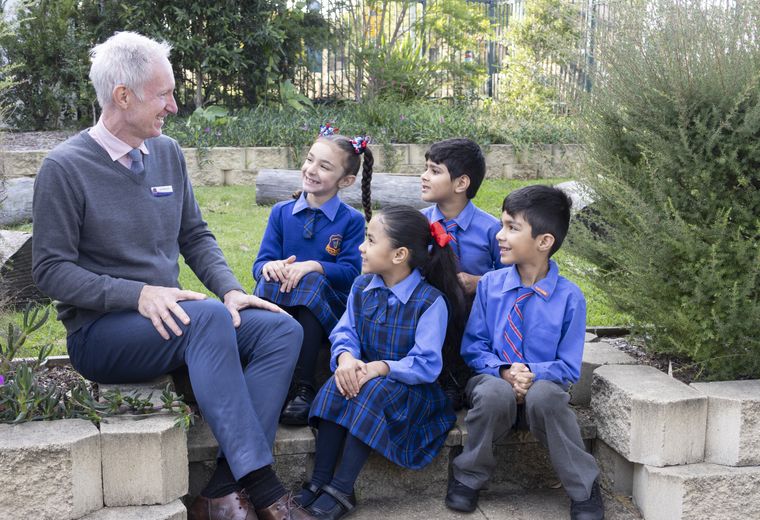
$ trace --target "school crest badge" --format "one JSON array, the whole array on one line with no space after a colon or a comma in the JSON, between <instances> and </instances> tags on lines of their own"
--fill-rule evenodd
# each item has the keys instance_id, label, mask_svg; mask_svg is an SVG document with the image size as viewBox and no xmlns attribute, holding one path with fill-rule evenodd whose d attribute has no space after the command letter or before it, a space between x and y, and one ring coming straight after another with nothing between
<instances>
[{"instance_id":1,"label":"school crest badge","mask_svg":"<svg viewBox=\"0 0 760 520\"><path fill-rule=\"evenodd\" d=\"M329 254L333 256L337 256L341 251L342 239L342 235L338 234L334 234L336 235L331 235L325 249Z\"/></svg>"}]
</instances>

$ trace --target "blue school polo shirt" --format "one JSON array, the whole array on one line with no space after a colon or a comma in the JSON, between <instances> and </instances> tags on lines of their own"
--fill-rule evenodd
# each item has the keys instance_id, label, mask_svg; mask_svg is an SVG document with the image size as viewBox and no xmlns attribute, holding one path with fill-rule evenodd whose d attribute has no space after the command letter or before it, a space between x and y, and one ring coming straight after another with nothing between
<instances>
[{"instance_id":1,"label":"blue school polo shirt","mask_svg":"<svg viewBox=\"0 0 760 520\"><path fill-rule=\"evenodd\" d=\"M320 263L328 280L336 291L347 294L355 278L359 275L361 267L361 257L358 248L364 239L365 221L361 213L341 201L337 194L318 208L314 233L311 239L303 238L303 229L306 221L308 205L304 193L298 199L279 202L273 206L257 257L253 265L253 278L258 281L261 277L264 264L269 261L285 259L294 254L297 261L313 260Z\"/></svg>"},{"instance_id":2,"label":"blue school polo shirt","mask_svg":"<svg viewBox=\"0 0 760 520\"><path fill-rule=\"evenodd\" d=\"M481 276L487 272L504 267L500 260L499 248L495 236L501 228L501 222L493 216L476 207L470 200L462 211L453 219L459 227L456 235L459 244L460 256L460 270L471 275ZM445 220L445 216L440 211L437 204L421 210L431 223Z\"/></svg>"},{"instance_id":3,"label":"blue school polo shirt","mask_svg":"<svg viewBox=\"0 0 760 520\"><path fill-rule=\"evenodd\" d=\"M576 285L560 275L557 264L550 260L548 275L533 286L535 294L526 301L523 310L523 351L525 362L538 380L544 379L564 385L577 382L580 374L585 337L586 305L582 292ZM486 273L479 281L473 306L464 334L461 353L466 363L475 371L500 377L499 368L508 364L503 353L508 348L504 334L508 315L517 297L518 289L523 286L517 268L513 267Z\"/></svg>"}]
</instances>

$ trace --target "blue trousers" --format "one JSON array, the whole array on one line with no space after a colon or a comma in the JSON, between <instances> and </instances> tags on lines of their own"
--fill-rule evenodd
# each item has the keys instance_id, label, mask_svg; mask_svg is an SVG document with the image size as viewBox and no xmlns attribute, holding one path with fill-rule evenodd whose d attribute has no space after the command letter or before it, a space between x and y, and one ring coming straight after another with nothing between
<instances>
[{"instance_id":1,"label":"blue trousers","mask_svg":"<svg viewBox=\"0 0 760 520\"><path fill-rule=\"evenodd\" d=\"M98 383L113 384L146 381L187 365L192 388L202 413L218 442L236 479L273 462L272 449L281 407L285 399L302 341L302 328L288 314L249 308L240 312L241 324L237 329L233 327L230 314L220 301L210 300L179 302L191 321L186 327L177 320L184 334L164 340L148 320L135 311L124 311L108 313L68 336L67 345L72 365L85 377Z\"/></svg>"}]
</instances>

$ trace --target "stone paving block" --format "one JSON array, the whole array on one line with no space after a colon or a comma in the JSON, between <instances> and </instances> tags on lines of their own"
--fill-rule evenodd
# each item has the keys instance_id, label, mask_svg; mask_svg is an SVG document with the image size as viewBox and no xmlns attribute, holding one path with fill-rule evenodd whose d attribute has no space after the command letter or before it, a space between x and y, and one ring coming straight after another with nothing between
<instances>
[{"instance_id":1,"label":"stone paving block","mask_svg":"<svg viewBox=\"0 0 760 520\"><path fill-rule=\"evenodd\" d=\"M298 159L294 158L290 148L284 147L251 147L245 149L245 164L241 168L248 169L260 169L264 168L285 169L292 167L300 167L303 159L307 153L299 154Z\"/></svg>"},{"instance_id":2,"label":"stone paving block","mask_svg":"<svg viewBox=\"0 0 760 520\"><path fill-rule=\"evenodd\" d=\"M591 400L591 388L593 371L600 366L611 364L636 364L635 359L606 342L598 342L590 343L586 342L584 346L581 374L578 382L572 385L570 389L571 399L570 404L588 406Z\"/></svg>"},{"instance_id":3,"label":"stone paving block","mask_svg":"<svg viewBox=\"0 0 760 520\"><path fill-rule=\"evenodd\" d=\"M431 463L424 468L417 470L406 469L396 465L375 452L371 454L357 481L355 488L358 496L377 498L397 499L403 497L427 495L444 497L448 478L448 470L450 458L450 449L444 447Z\"/></svg>"},{"instance_id":4,"label":"stone paving block","mask_svg":"<svg viewBox=\"0 0 760 520\"><path fill-rule=\"evenodd\" d=\"M255 186L258 170L254 169L232 169L224 171L224 186ZM250 202L253 204L254 200Z\"/></svg>"},{"instance_id":5,"label":"stone paving block","mask_svg":"<svg viewBox=\"0 0 760 520\"><path fill-rule=\"evenodd\" d=\"M636 464L634 471L633 490L634 501L647 520L702 520L706 519L737 520L755 519L760 518L760 466L735 468L705 463L701 463L661 468Z\"/></svg>"},{"instance_id":6,"label":"stone paving block","mask_svg":"<svg viewBox=\"0 0 760 520\"><path fill-rule=\"evenodd\" d=\"M187 512L183 502L179 499L165 505L145 506L107 507L83 518L80 520L187 520Z\"/></svg>"},{"instance_id":7,"label":"stone paving block","mask_svg":"<svg viewBox=\"0 0 760 520\"><path fill-rule=\"evenodd\" d=\"M101 425L103 480L104 502L106 506L121 506L166 504L186 494L188 487L188 471L187 442L185 432L174 425L174 417L167 415L154 415L138 420L130 420L116 417L106 420Z\"/></svg>"},{"instance_id":8,"label":"stone paving block","mask_svg":"<svg viewBox=\"0 0 760 520\"><path fill-rule=\"evenodd\" d=\"M627 460L610 447L603 440L595 439L593 449L593 454L596 460L600 470L600 474L599 481L602 488L612 493L628 496L632 495L634 463Z\"/></svg>"},{"instance_id":9,"label":"stone paving block","mask_svg":"<svg viewBox=\"0 0 760 520\"><path fill-rule=\"evenodd\" d=\"M42 151L3 151L4 171L5 178L28 177L34 177L38 172L44 159L50 152L46 150Z\"/></svg>"},{"instance_id":10,"label":"stone paving block","mask_svg":"<svg viewBox=\"0 0 760 520\"><path fill-rule=\"evenodd\" d=\"M591 406L596 420L597 436L629 461L656 466L661 466L702 462L704 455L705 431L707 416L707 398L694 389L650 366L636 365L605 365L596 369L593 376Z\"/></svg>"},{"instance_id":11,"label":"stone paving block","mask_svg":"<svg viewBox=\"0 0 760 520\"><path fill-rule=\"evenodd\" d=\"M305 453L313 453L315 450L315 436L310 427L294 427L282 426L277 429L273 453L275 456Z\"/></svg>"},{"instance_id":12,"label":"stone paving block","mask_svg":"<svg viewBox=\"0 0 760 520\"><path fill-rule=\"evenodd\" d=\"M91 422L77 419L25 423L17 425L0 424L0 519L63 520L76 519L103 507L103 496L101 472L101 445L99 431Z\"/></svg>"},{"instance_id":13,"label":"stone paving block","mask_svg":"<svg viewBox=\"0 0 760 520\"><path fill-rule=\"evenodd\" d=\"M371 147L374 160L374 165L373 170L378 172L395 173L398 167L409 165L409 151L407 146L403 144L386 146L379 144Z\"/></svg>"},{"instance_id":14,"label":"stone paving block","mask_svg":"<svg viewBox=\"0 0 760 520\"><path fill-rule=\"evenodd\" d=\"M760 465L760 380L748 380L744 381L733 381L702 383L692 383L691 386L708 397L708 408L705 453L705 461L730 466L753 466Z\"/></svg>"},{"instance_id":15,"label":"stone paving block","mask_svg":"<svg viewBox=\"0 0 760 520\"><path fill-rule=\"evenodd\" d=\"M191 462L197 462L211 460L216 460L218 452L218 444L208 424L204 421L202 417L197 417L194 424L189 429L187 433L187 440L188 460Z\"/></svg>"},{"instance_id":16,"label":"stone paving block","mask_svg":"<svg viewBox=\"0 0 760 520\"><path fill-rule=\"evenodd\" d=\"M420 168L420 175L421 175L426 163L425 155L430 148L431 144L409 144L408 147L408 164Z\"/></svg>"},{"instance_id":17,"label":"stone paving block","mask_svg":"<svg viewBox=\"0 0 760 520\"><path fill-rule=\"evenodd\" d=\"M202 150L200 154L200 162L198 150L194 148L183 148L187 169L193 186L221 186L224 182L224 171L208 160L208 156L209 149Z\"/></svg>"},{"instance_id":18,"label":"stone paving block","mask_svg":"<svg viewBox=\"0 0 760 520\"><path fill-rule=\"evenodd\" d=\"M503 178L510 179L517 179L526 180L539 178L538 166L534 164L524 164L520 163L518 164L509 164L505 165Z\"/></svg>"},{"instance_id":19,"label":"stone paving block","mask_svg":"<svg viewBox=\"0 0 760 520\"><path fill-rule=\"evenodd\" d=\"M594 334L586 331L585 336L585 343L589 343L598 341L598 337Z\"/></svg>"}]
</instances>

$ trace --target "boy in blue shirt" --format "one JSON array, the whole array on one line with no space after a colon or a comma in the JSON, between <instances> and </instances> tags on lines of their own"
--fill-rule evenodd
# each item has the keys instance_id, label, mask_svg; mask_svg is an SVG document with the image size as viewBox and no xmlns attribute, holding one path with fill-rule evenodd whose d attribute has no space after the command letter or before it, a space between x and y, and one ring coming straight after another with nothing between
<instances>
[{"instance_id":1,"label":"boy in blue shirt","mask_svg":"<svg viewBox=\"0 0 760 520\"><path fill-rule=\"evenodd\" d=\"M468 382L465 393L471 407L466 416L467 436L463 452L452 461L453 471L449 483L445 504L451 509L469 512L476 508L480 489L484 487L496 466L492 443L515 426L519 410L523 412L527 426L540 443L548 448L551 462L572 502L571 518L575 520L601 519L605 515L597 478L599 471L593 456L585 451L576 417L569 405L568 385L579 379L585 333L586 304L580 289L559 274L557 264L549 258L560 248L569 226L571 200L565 193L554 187L534 185L517 190L505 198L502 209L502 227L496 236L502 263L514 266L485 274L478 283L475 299L463 338L461 353L465 361L477 374Z\"/></svg>"},{"instance_id":2,"label":"boy in blue shirt","mask_svg":"<svg viewBox=\"0 0 760 520\"><path fill-rule=\"evenodd\" d=\"M440 222L452 238L450 244L458 260L458 278L464 290L468 303L472 303L479 278L487 272L503 267L495 237L500 228L498 219L476 207L472 202L485 176L486 166L481 148L473 140L462 138L453 138L434 143L426 154L426 168L421 177L421 199L434 204L422 210L430 223ZM456 350L443 352L444 363L440 381L455 410L462 408L464 386L471 373Z\"/></svg>"},{"instance_id":3,"label":"boy in blue shirt","mask_svg":"<svg viewBox=\"0 0 760 520\"><path fill-rule=\"evenodd\" d=\"M456 138L434 143L426 154L426 168L421 177L421 196L424 201L434 203L421 211L431 223L440 222L453 238L451 244L459 261L459 278L467 295L474 296L478 280L486 272L503 267L495 237L500 228L499 220L475 206L472 202L485 176L485 158L479 146L470 139Z\"/></svg>"}]
</instances>

